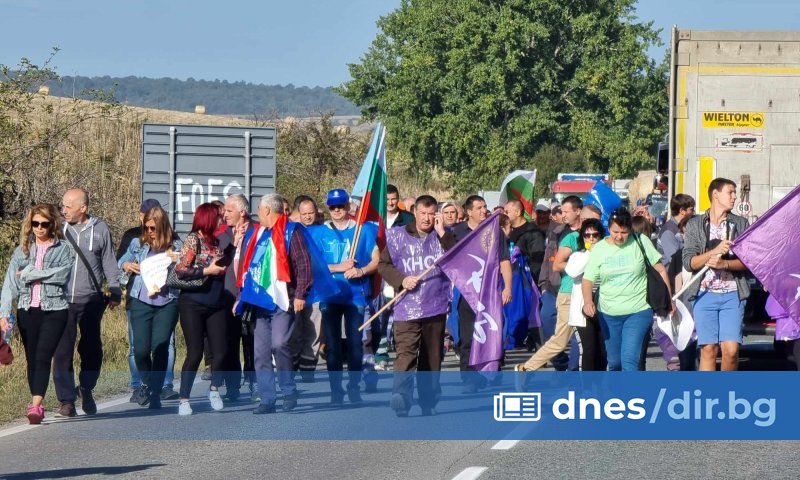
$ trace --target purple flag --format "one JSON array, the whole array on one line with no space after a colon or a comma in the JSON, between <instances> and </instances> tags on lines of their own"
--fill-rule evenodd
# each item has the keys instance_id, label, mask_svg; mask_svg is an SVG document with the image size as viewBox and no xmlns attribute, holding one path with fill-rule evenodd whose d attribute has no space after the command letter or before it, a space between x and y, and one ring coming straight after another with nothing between
<instances>
[{"instance_id":1,"label":"purple flag","mask_svg":"<svg viewBox=\"0 0 800 480\"><path fill-rule=\"evenodd\" d=\"M497 371L503 351L503 308L500 287L500 248L505 248L500 243L499 211L492 215L439 259L437 266L447 275L476 314L475 326L469 364L477 371Z\"/></svg>"},{"instance_id":2,"label":"purple flag","mask_svg":"<svg viewBox=\"0 0 800 480\"><path fill-rule=\"evenodd\" d=\"M800 186L798 186L771 208L741 235L736 239L732 249L737 256L768 290L775 299L793 319L800 319L800 256L797 252L797 215L800 210Z\"/></svg>"}]
</instances>

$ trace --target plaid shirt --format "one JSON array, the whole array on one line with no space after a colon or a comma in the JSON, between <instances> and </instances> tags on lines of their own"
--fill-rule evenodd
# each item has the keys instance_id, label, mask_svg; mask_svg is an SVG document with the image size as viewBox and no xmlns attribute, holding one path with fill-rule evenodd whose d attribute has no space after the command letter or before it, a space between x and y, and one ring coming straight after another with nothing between
<instances>
[{"instance_id":1,"label":"plaid shirt","mask_svg":"<svg viewBox=\"0 0 800 480\"><path fill-rule=\"evenodd\" d=\"M44 259L47 250L55 243L51 240L47 243L43 244L39 244L36 250L36 255L34 264L34 268L38 270L43 269ZM40 307L41 301L41 290L42 286L40 281L35 281L32 286L30 307L35 308Z\"/></svg>"},{"instance_id":2,"label":"plaid shirt","mask_svg":"<svg viewBox=\"0 0 800 480\"><path fill-rule=\"evenodd\" d=\"M292 233L289 250L291 275L292 280L289 286L289 295L294 298L304 300L308 294L312 284L313 278L311 262L309 253L301 232L295 229Z\"/></svg>"}]
</instances>

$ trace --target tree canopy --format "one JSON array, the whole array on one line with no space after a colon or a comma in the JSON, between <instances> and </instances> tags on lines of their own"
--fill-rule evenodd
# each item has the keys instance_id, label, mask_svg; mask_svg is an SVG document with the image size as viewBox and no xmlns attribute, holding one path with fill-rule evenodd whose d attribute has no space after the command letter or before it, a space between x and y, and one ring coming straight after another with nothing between
<instances>
[{"instance_id":1,"label":"tree canopy","mask_svg":"<svg viewBox=\"0 0 800 480\"><path fill-rule=\"evenodd\" d=\"M587 169L627 176L651 161L649 151L667 130L667 63L658 65L647 56L648 47L661 44L651 23L638 22L633 13L634 0L403 0L399 8L378 20L379 33L359 63L349 65L352 78L337 90L360 107L367 118L380 118L387 123L390 145L407 153L421 172L433 166L455 173L455 188L461 192L495 186L512 169L529 167L538 150L548 144L576 152L586 160Z\"/></svg>"}]
</instances>

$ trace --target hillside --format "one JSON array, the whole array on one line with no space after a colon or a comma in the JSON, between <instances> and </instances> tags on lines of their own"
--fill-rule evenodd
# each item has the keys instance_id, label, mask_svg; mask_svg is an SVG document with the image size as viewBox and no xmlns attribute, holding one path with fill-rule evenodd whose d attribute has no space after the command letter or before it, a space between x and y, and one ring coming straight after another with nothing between
<instances>
[{"instance_id":1,"label":"hillside","mask_svg":"<svg viewBox=\"0 0 800 480\"><path fill-rule=\"evenodd\" d=\"M141 77L102 77L64 76L58 81L48 83L51 95L66 97L82 97L84 90L113 90L117 100L127 105L188 112L193 112L196 105L205 105L207 113L219 115L257 116L284 117L288 116L303 117L317 116L322 112L334 112L338 116L359 115L359 109L347 100L333 92L331 87L296 87L292 85L268 85L239 82L196 80L192 78L185 80L166 78L157 79Z\"/></svg>"}]
</instances>

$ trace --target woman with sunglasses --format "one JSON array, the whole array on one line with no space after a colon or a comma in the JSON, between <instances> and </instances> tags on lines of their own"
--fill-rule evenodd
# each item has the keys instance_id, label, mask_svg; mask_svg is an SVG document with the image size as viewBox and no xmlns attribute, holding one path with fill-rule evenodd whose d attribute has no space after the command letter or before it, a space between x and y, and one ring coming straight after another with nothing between
<instances>
[{"instance_id":1,"label":"woman with sunglasses","mask_svg":"<svg viewBox=\"0 0 800 480\"><path fill-rule=\"evenodd\" d=\"M12 303L16 299L18 323L27 361L27 378L32 399L27 408L27 416L31 424L39 424L44 417L43 400L49 381L52 358L67 324L67 312L68 306L65 289L74 261L74 251L63 239L60 215L54 206L47 204L36 204L27 214L22 224L20 245L14 251L7 271L0 296L0 329L4 333L10 329L8 318L11 313Z\"/></svg>"},{"instance_id":2,"label":"woman with sunglasses","mask_svg":"<svg viewBox=\"0 0 800 480\"><path fill-rule=\"evenodd\" d=\"M642 343L646 333L652 324L653 312L647 301L647 274L644 261L654 267L668 287L667 271L660 262L660 255L648 237L642 236L635 238L631 235L633 219L627 210L621 208L613 211L609 221L610 235L593 247L582 281L582 288L584 297L583 312L588 318L598 314L605 341L609 371L638 371ZM595 305L592 294L595 282L600 284L599 305Z\"/></svg>"},{"instance_id":3,"label":"woman with sunglasses","mask_svg":"<svg viewBox=\"0 0 800 480\"><path fill-rule=\"evenodd\" d=\"M168 362L169 343L178 320L178 297L181 291L164 286L155 291L143 283L143 278L140 274L140 264L149 257L173 251L179 251L183 243L175 237L166 212L159 206L154 206L144 214L142 236L132 240L125 254L119 259L118 264L122 271L134 274L132 284L127 286L130 293L130 321L133 334L133 343L134 359L143 383L135 394L141 407L149 404L150 409L161 409L161 392Z\"/></svg>"},{"instance_id":4,"label":"woman with sunglasses","mask_svg":"<svg viewBox=\"0 0 800 480\"><path fill-rule=\"evenodd\" d=\"M605 371L607 365L605 348L599 319L595 316L588 317L583 314L582 309L584 301L582 288L573 288L570 309L569 325L574 328L578 354L578 368L582 371ZM577 237L577 251L570 256L565 269L565 273L573 278L575 284L580 285L593 247L605 237L605 233L601 220L594 218L590 218L583 221L580 230L571 234ZM591 293L596 296L597 290L597 284Z\"/></svg>"}]
</instances>

